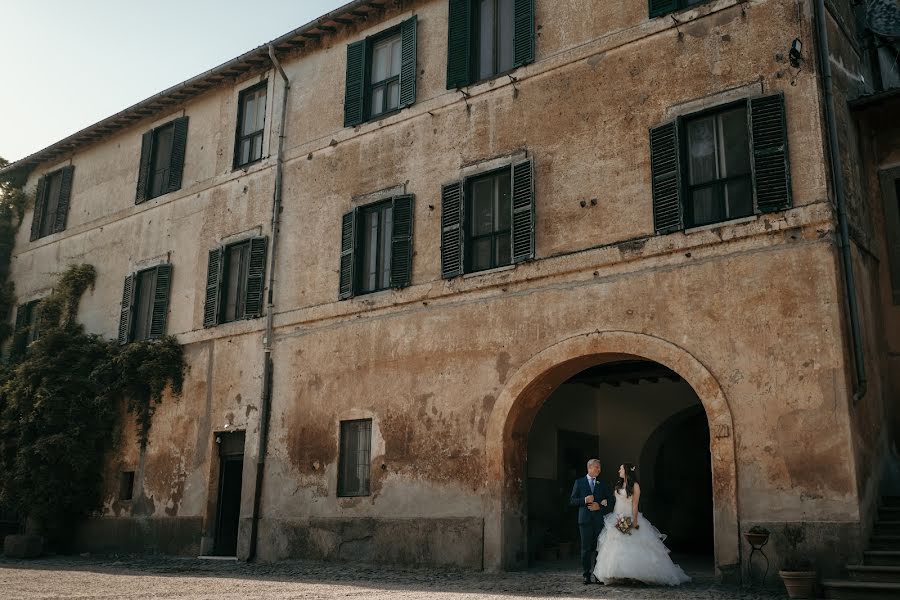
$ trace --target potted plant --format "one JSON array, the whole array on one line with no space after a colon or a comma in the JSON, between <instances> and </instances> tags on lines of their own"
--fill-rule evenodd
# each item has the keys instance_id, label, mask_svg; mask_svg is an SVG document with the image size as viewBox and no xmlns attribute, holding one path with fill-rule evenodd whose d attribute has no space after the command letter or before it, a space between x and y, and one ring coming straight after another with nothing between
<instances>
[{"instance_id":1,"label":"potted plant","mask_svg":"<svg viewBox=\"0 0 900 600\"><path fill-rule=\"evenodd\" d=\"M746 532L744 533L744 537L751 546L759 548L765 545L768 541L771 532L766 528L758 525L755 525Z\"/></svg>"},{"instance_id":2,"label":"potted plant","mask_svg":"<svg viewBox=\"0 0 900 600\"><path fill-rule=\"evenodd\" d=\"M812 598L816 575L811 560L799 554L798 547L805 539L805 532L802 525L798 526L784 525L784 536L790 550L783 566L779 573L785 585L790 598Z\"/></svg>"}]
</instances>

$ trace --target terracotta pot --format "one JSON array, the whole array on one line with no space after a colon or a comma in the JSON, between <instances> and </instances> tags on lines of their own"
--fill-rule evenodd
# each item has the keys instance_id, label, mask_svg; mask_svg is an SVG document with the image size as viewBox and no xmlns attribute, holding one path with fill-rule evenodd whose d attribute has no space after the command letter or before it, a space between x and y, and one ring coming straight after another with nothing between
<instances>
[{"instance_id":1,"label":"terracotta pot","mask_svg":"<svg viewBox=\"0 0 900 600\"><path fill-rule=\"evenodd\" d=\"M743 534L748 543L758 548L767 542L770 534L766 533L754 533L746 532Z\"/></svg>"},{"instance_id":2,"label":"terracotta pot","mask_svg":"<svg viewBox=\"0 0 900 600\"><path fill-rule=\"evenodd\" d=\"M813 598L813 590L816 579L816 575L815 571L791 571L781 570L779 573L785 585L790 598Z\"/></svg>"}]
</instances>

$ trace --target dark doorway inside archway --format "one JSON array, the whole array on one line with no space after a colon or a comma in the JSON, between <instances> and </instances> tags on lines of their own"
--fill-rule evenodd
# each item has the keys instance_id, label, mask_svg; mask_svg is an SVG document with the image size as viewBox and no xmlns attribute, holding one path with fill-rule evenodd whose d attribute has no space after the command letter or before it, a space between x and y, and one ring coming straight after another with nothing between
<instances>
[{"instance_id":1,"label":"dark doorway inside archway","mask_svg":"<svg viewBox=\"0 0 900 600\"><path fill-rule=\"evenodd\" d=\"M568 505L574 480L585 475L587 459L600 458L602 465L601 478L614 485L618 466L626 461L637 464L643 492L640 511L668 537L666 543L687 570L713 572L713 517L709 427L704 409L693 389L672 370L652 361L626 360L594 366L570 378L549 396L537 414L529 432L527 458L527 545L529 566L545 568L555 566L567 568L578 563L580 547L576 509Z\"/></svg>"}]
</instances>

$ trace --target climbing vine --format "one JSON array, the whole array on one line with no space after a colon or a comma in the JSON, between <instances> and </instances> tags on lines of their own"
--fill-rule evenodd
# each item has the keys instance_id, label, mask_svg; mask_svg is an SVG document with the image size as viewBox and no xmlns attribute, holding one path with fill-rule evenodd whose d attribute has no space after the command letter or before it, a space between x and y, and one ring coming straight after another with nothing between
<instances>
[{"instance_id":1,"label":"climbing vine","mask_svg":"<svg viewBox=\"0 0 900 600\"><path fill-rule=\"evenodd\" d=\"M5 175L0 178L0 344L4 343L13 331L9 323L10 313L15 301L14 287L9 278L11 259L16 235L21 225L28 199L24 191L24 180L21 176ZM7 166L8 162L0 156L0 168Z\"/></svg>"}]
</instances>

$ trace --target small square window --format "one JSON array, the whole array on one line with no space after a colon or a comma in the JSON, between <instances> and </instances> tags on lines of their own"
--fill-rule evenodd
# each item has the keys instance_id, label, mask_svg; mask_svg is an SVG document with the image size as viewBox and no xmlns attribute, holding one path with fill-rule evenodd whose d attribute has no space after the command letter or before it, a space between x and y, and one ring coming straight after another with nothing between
<instances>
[{"instance_id":1,"label":"small square window","mask_svg":"<svg viewBox=\"0 0 900 600\"><path fill-rule=\"evenodd\" d=\"M250 164L262 158L267 96L267 81L240 92L238 104L239 105L234 164L235 168Z\"/></svg>"},{"instance_id":2,"label":"small square window","mask_svg":"<svg viewBox=\"0 0 900 600\"><path fill-rule=\"evenodd\" d=\"M511 174L508 168L467 180L467 212L468 217L466 241L467 272L477 272L511 264Z\"/></svg>"},{"instance_id":3,"label":"small square window","mask_svg":"<svg viewBox=\"0 0 900 600\"><path fill-rule=\"evenodd\" d=\"M372 422L369 418L365 420L343 421L340 425L340 447L338 485L338 496L342 497L363 496L369 495L370 491L371 453L371 438Z\"/></svg>"},{"instance_id":4,"label":"small square window","mask_svg":"<svg viewBox=\"0 0 900 600\"><path fill-rule=\"evenodd\" d=\"M123 501L128 501L132 500L133 496L134 479L135 473L134 471L125 471L121 473L120 484L119 499Z\"/></svg>"}]
</instances>

